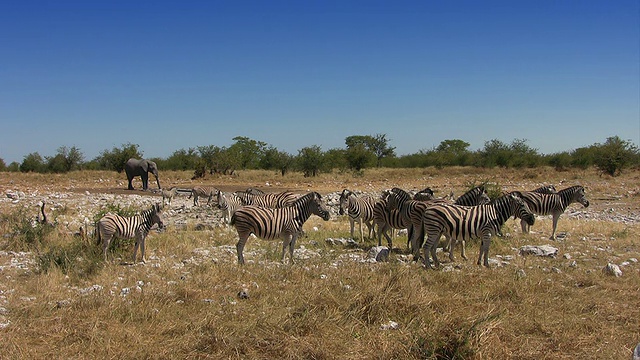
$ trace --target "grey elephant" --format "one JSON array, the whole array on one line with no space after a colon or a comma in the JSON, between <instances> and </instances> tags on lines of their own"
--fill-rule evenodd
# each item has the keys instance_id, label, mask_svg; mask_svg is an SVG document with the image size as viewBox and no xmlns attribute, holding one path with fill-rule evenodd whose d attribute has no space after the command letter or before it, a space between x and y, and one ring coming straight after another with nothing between
<instances>
[{"instance_id":1,"label":"grey elephant","mask_svg":"<svg viewBox=\"0 0 640 360\"><path fill-rule=\"evenodd\" d=\"M155 176L159 190L161 188L158 175L158 170L157 166L155 162L144 159L140 159L130 158L125 164L125 170L127 175L128 181L128 189L133 191L132 181L134 177L139 176L141 177L143 186L143 190L148 190L148 183L149 173L151 173Z\"/></svg>"}]
</instances>

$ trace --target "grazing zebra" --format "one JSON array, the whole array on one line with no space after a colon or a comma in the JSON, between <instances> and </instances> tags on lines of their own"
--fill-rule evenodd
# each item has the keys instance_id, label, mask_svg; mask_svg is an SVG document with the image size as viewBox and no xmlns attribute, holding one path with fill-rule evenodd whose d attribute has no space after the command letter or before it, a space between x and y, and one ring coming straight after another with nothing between
<instances>
[{"instance_id":1,"label":"grazing zebra","mask_svg":"<svg viewBox=\"0 0 640 360\"><path fill-rule=\"evenodd\" d=\"M407 219L403 217L399 210L395 208L391 208L388 204L388 199L391 193L391 190L385 190L383 193L382 198L375 203L373 211L374 215L374 226L377 227L376 233L378 238L378 246L381 246L381 240L383 235L386 238L390 249L392 248L392 240L388 233L394 229L405 229L409 230L411 226L411 222Z\"/></svg>"},{"instance_id":2,"label":"grazing zebra","mask_svg":"<svg viewBox=\"0 0 640 360\"><path fill-rule=\"evenodd\" d=\"M207 205L209 205L213 197L217 190L217 189L213 187L201 186L197 186L192 189L191 193L188 198L189 199L193 198L194 206L199 206L199 197L207 198Z\"/></svg>"},{"instance_id":3,"label":"grazing zebra","mask_svg":"<svg viewBox=\"0 0 640 360\"><path fill-rule=\"evenodd\" d=\"M289 191L283 191L285 192L274 193L270 193L255 195L251 193L243 192L235 192L236 195L242 199L244 205L252 205L264 207L275 208L281 208L291 206L296 200L299 196Z\"/></svg>"},{"instance_id":4,"label":"grazing zebra","mask_svg":"<svg viewBox=\"0 0 640 360\"><path fill-rule=\"evenodd\" d=\"M304 224L313 213L326 221L329 220L330 214L325 205L320 194L316 192L312 192L298 198L291 206L282 208L269 208L251 205L240 208L231 216L231 224L237 229L239 239L236 245L239 264L244 264L243 250L247 240L252 233L258 237L267 240L272 240L279 237L283 237L283 248L281 261L284 261L285 251L288 246L291 261L293 265L293 252L296 240Z\"/></svg>"},{"instance_id":5,"label":"grazing zebra","mask_svg":"<svg viewBox=\"0 0 640 360\"><path fill-rule=\"evenodd\" d=\"M369 196L359 197L351 191L344 189L340 196L339 205L340 203L339 214L342 215L347 214L349 218L351 238L354 238L354 224L357 220L359 224L360 236L361 241L364 239L362 222L364 222L369 230L368 235L370 238L375 235L373 224L374 216L373 211L376 201L375 199Z\"/></svg>"},{"instance_id":6,"label":"grazing zebra","mask_svg":"<svg viewBox=\"0 0 640 360\"><path fill-rule=\"evenodd\" d=\"M230 223L231 219L236 210L243 206L242 199L233 193L225 192L220 191L222 190L216 190L216 198L218 203L218 207L223 213L223 219L226 223Z\"/></svg>"},{"instance_id":7,"label":"grazing zebra","mask_svg":"<svg viewBox=\"0 0 640 360\"><path fill-rule=\"evenodd\" d=\"M427 201L435 199L434 193L433 190L428 187L424 189L419 191L413 196L413 200L423 201Z\"/></svg>"},{"instance_id":8,"label":"grazing zebra","mask_svg":"<svg viewBox=\"0 0 640 360\"><path fill-rule=\"evenodd\" d=\"M451 238L464 240L474 238L481 238L480 254L478 260L478 266L484 260L484 265L488 268L488 252L492 235L497 233L510 216L519 217L528 224L532 225L536 218L522 199L515 194L511 193L503 196L488 204L469 207L465 206L445 204L436 204L427 208L423 218L423 230L428 236L423 248L424 252L424 263L427 268L432 268L429 259L430 253L437 267L439 263L436 255L435 248L437 242L443 234L447 235Z\"/></svg>"},{"instance_id":9,"label":"grazing zebra","mask_svg":"<svg viewBox=\"0 0 640 360\"><path fill-rule=\"evenodd\" d=\"M166 202L170 207L172 199L176 194L177 192L177 187L172 187L168 190L164 189L161 190L162 194L162 205L164 208Z\"/></svg>"},{"instance_id":10,"label":"grazing zebra","mask_svg":"<svg viewBox=\"0 0 640 360\"><path fill-rule=\"evenodd\" d=\"M135 264L138 247L140 247L142 262L146 262L145 255L145 239L151 228L156 223L161 230L163 227L162 210L159 204L155 204L149 209L142 212L141 214L129 217L124 217L117 214L108 213L99 220L97 226L98 237L97 242L98 246L102 241L105 261L107 260L107 251L110 243L114 236L119 238L128 239L135 238L135 243L133 255L133 261Z\"/></svg>"},{"instance_id":11,"label":"grazing zebra","mask_svg":"<svg viewBox=\"0 0 640 360\"><path fill-rule=\"evenodd\" d=\"M586 197L584 186L576 185L561 190L554 194L548 194L533 192L512 192L517 194L525 201L532 212L539 215L552 215L552 232L550 239L555 241L557 225L560 215L564 213L567 207L571 204L577 202L581 204L585 207L589 207L589 202ZM524 233L529 233L529 225L525 222L521 222L521 226Z\"/></svg>"}]
</instances>

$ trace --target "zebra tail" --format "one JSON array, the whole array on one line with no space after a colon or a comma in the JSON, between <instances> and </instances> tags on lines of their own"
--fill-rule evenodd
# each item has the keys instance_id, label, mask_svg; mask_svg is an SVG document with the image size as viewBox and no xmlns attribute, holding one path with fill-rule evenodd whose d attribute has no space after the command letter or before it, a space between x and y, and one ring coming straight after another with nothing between
<instances>
[{"instance_id":1,"label":"zebra tail","mask_svg":"<svg viewBox=\"0 0 640 360\"><path fill-rule=\"evenodd\" d=\"M101 238L101 234L100 230L98 226L98 224L100 223L96 222L95 226L97 234L97 240L96 245L100 245L102 241Z\"/></svg>"}]
</instances>

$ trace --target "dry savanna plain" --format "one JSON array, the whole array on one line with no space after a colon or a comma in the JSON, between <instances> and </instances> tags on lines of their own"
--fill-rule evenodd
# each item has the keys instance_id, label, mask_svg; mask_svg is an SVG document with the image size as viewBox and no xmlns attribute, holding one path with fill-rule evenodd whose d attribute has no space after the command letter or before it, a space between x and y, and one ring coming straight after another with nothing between
<instances>
[{"instance_id":1,"label":"dry savanna plain","mask_svg":"<svg viewBox=\"0 0 640 360\"><path fill-rule=\"evenodd\" d=\"M201 198L199 206L181 192L163 210L165 229L151 231L146 241L146 263L131 261L133 241L120 239L110 248L107 262L96 242L94 221L101 214L115 209L141 211L162 200L152 180L149 191L127 190L126 176L115 172L81 171L60 175L0 173L0 358L15 359L70 358L165 359L629 359L640 337L640 170L628 170L613 178L591 170L556 171L550 168L525 169L427 168L423 169L366 169L363 174L333 173L307 179L296 173L284 176L268 171L239 171L236 176L213 176L191 181L192 172L160 172L161 186L188 189L205 184L227 191L256 187L268 193L286 189L297 193L320 192L333 214L328 222L312 215L295 247L294 264L280 262L281 242L250 238L245 248L246 265L237 265L235 230L219 220L221 211ZM463 260L457 248L455 262L439 251L440 268L428 271L420 262L413 262L407 248L406 233L396 234L388 261L378 262L368 257L369 250L378 244L376 239L351 239L348 218L337 211L336 195L344 189L373 194L394 186L413 192L430 186L437 196L458 195L484 182L493 197L503 191L528 190L552 183L558 190L574 185L584 185L590 207L572 203L559 219L557 240L549 240L552 224L549 216L538 216L529 234L523 234L518 221L508 220L490 246L490 268L476 265L480 243L470 240L466 246L469 260ZM536 256L520 252L525 245L549 246L558 250L553 256ZM47 224L36 222L44 201ZM617 276L604 270L609 263L621 269ZM138 178L133 185L138 189L142 186Z\"/></svg>"}]
</instances>

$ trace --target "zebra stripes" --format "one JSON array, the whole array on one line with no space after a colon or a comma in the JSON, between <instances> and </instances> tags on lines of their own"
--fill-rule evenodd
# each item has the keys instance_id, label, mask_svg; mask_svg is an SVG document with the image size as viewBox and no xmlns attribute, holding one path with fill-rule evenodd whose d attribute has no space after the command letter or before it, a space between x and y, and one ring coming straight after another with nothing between
<instances>
[{"instance_id":1,"label":"zebra stripes","mask_svg":"<svg viewBox=\"0 0 640 360\"><path fill-rule=\"evenodd\" d=\"M330 214L325 205L320 194L316 192L311 192L297 199L291 206L282 208L268 208L251 205L238 209L231 218L231 224L237 229L239 239L236 245L238 260L238 264L244 264L243 250L247 240L252 233L258 237L267 240L272 240L279 237L283 237L283 247L281 261L284 261L285 251L288 246L291 261L293 265L293 252L296 240L304 224L313 213L326 221L329 220Z\"/></svg>"},{"instance_id":2,"label":"zebra stripes","mask_svg":"<svg viewBox=\"0 0 640 360\"><path fill-rule=\"evenodd\" d=\"M550 239L555 241L556 235L557 225L559 218L565 211L568 206L573 203L579 203L585 207L589 207L589 202L586 197L584 186L576 185L561 190L554 194L549 194L534 192L512 192L520 196L525 201L532 212L539 215L553 215L552 233ZM528 233L530 225L525 222L521 222L521 226L524 233Z\"/></svg>"},{"instance_id":3,"label":"zebra stripes","mask_svg":"<svg viewBox=\"0 0 640 360\"><path fill-rule=\"evenodd\" d=\"M386 238L389 248L392 249L392 240L388 233L394 229L410 229L411 223L408 219L404 218L399 210L395 208L391 208L388 203L391 191L386 189L383 193L382 198L375 203L373 213L374 211L374 226L377 227L376 233L378 238L378 246L381 246L381 240L383 235Z\"/></svg>"},{"instance_id":4,"label":"zebra stripes","mask_svg":"<svg viewBox=\"0 0 640 360\"><path fill-rule=\"evenodd\" d=\"M197 186L192 189L191 193L188 198L189 199L193 198L194 206L199 206L199 197L207 198L207 205L209 205L213 197L217 190L217 189L213 187L203 186Z\"/></svg>"},{"instance_id":5,"label":"zebra stripes","mask_svg":"<svg viewBox=\"0 0 640 360\"><path fill-rule=\"evenodd\" d=\"M243 206L242 199L233 193L225 192L218 190L216 192L216 196L218 207L223 213L223 221L229 224L233 215L237 209Z\"/></svg>"},{"instance_id":6,"label":"zebra stripes","mask_svg":"<svg viewBox=\"0 0 640 360\"><path fill-rule=\"evenodd\" d=\"M285 192L259 194L255 195L252 191L251 193L245 192L237 192L234 194L242 199L243 205L250 205L273 208L281 208L291 206L296 200L299 196L289 191L283 191Z\"/></svg>"},{"instance_id":7,"label":"zebra stripes","mask_svg":"<svg viewBox=\"0 0 640 360\"><path fill-rule=\"evenodd\" d=\"M424 214L423 221L424 232L429 236L423 246L424 254L424 263L427 268L431 268L429 253L433 258L435 265L439 265L435 250L435 246L441 235L448 235L451 239L467 240L473 238L481 238L481 246L478 264L483 260L484 265L488 268L488 252L492 235L497 233L510 216L518 217L530 225L534 223L535 217L521 198L512 193L502 196L489 204L470 207L466 206L443 204L436 204L427 208Z\"/></svg>"},{"instance_id":8,"label":"zebra stripes","mask_svg":"<svg viewBox=\"0 0 640 360\"><path fill-rule=\"evenodd\" d=\"M363 221L369 230L368 236L372 238L372 232L375 235L373 220L374 220L374 208L376 201L374 198L367 196L363 197L359 197L354 193L349 190L344 189L340 196L339 205L339 214L342 215L347 214L349 218L351 238L354 238L354 226L356 221L359 223L360 237L361 242L364 238L363 233Z\"/></svg>"},{"instance_id":9,"label":"zebra stripes","mask_svg":"<svg viewBox=\"0 0 640 360\"><path fill-rule=\"evenodd\" d=\"M162 196L162 205L164 208L166 202L170 207L171 206L171 202L173 197L177 194L177 189L176 187L172 187L168 190L164 189L161 190Z\"/></svg>"},{"instance_id":10,"label":"zebra stripes","mask_svg":"<svg viewBox=\"0 0 640 360\"><path fill-rule=\"evenodd\" d=\"M149 209L142 212L141 214L129 217L124 217L117 214L107 214L98 221L97 228L98 233L97 244L103 243L103 249L105 261L107 260L107 253L109 245L114 236L119 238L128 239L135 238L135 243L133 255L133 261L135 264L138 247L140 247L142 262L146 262L145 255L145 239L151 228L156 223L161 230L163 227L162 210L159 204L155 204Z\"/></svg>"}]
</instances>

